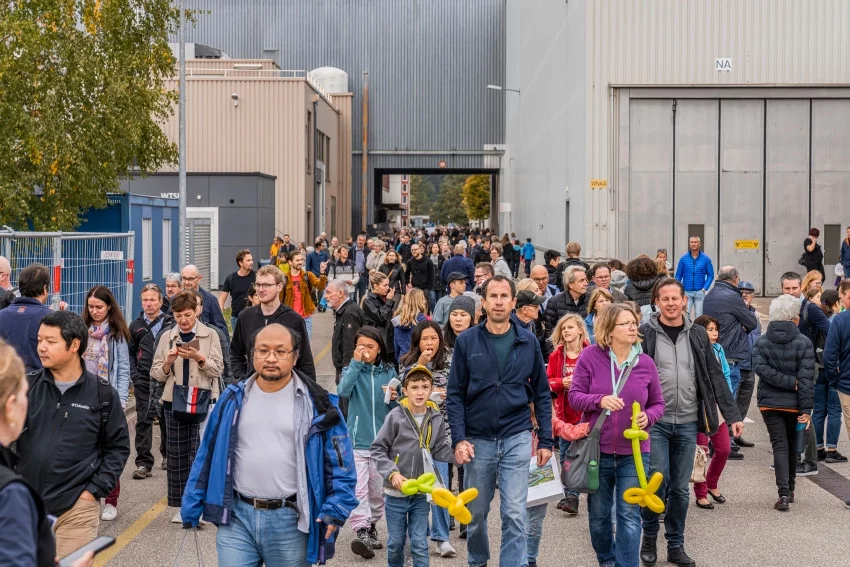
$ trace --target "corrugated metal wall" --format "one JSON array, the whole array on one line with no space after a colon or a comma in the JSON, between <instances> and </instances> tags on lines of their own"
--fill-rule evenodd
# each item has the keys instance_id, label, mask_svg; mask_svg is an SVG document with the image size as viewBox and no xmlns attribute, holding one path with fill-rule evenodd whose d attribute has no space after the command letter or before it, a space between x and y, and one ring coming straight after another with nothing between
<instances>
[{"instance_id":1,"label":"corrugated metal wall","mask_svg":"<svg viewBox=\"0 0 850 567\"><path fill-rule=\"evenodd\" d=\"M628 85L653 86L770 86L835 85L850 83L850 1L838 0L591 0L586 12L587 44L587 69L586 188L592 178L612 179L614 94L610 87ZM612 209L609 191L592 191L589 199L584 236L591 251L598 256L616 252L615 213ZM732 71L715 72L715 58L728 57L732 59Z\"/></svg>"},{"instance_id":2,"label":"corrugated metal wall","mask_svg":"<svg viewBox=\"0 0 850 567\"><path fill-rule=\"evenodd\" d=\"M485 89L486 84L503 84L505 75L505 0L302 0L278 1L187 0L185 7L210 12L198 15L197 24L188 30L186 39L218 48L235 58L274 58L282 69L312 69L324 66L335 66L349 73L349 89L356 94L353 102L352 139L354 150L361 149L361 99L364 71L370 71L369 148L379 150L481 150L485 144L504 143L504 93ZM356 156L352 165L353 216L359 226L359 200L360 156ZM415 167L416 156L397 156L401 167ZM375 166L370 164L370 179Z\"/></svg>"}]
</instances>

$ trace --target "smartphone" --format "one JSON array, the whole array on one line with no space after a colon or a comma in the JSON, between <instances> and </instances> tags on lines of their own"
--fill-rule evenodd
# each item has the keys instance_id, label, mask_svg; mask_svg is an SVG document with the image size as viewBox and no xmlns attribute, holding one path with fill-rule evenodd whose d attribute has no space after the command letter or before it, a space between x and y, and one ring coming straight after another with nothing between
<instances>
[{"instance_id":1,"label":"smartphone","mask_svg":"<svg viewBox=\"0 0 850 567\"><path fill-rule=\"evenodd\" d=\"M96 555L102 551L112 546L116 541L115 537L107 536L100 536L82 547L73 552L59 561L59 567L69 567L76 561L83 557L90 549Z\"/></svg>"}]
</instances>

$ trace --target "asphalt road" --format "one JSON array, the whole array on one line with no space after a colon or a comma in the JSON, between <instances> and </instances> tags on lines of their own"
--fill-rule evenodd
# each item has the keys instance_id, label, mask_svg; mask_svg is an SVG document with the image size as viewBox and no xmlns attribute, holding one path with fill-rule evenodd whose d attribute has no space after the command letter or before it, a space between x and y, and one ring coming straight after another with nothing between
<instances>
[{"instance_id":1,"label":"asphalt road","mask_svg":"<svg viewBox=\"0 0 850 567\"><path fill-rule=\"evenodd\" d=\"M743 449L746 459L728 464L719 486L729 502L710 511L699 510L691 503L686 532L686 549L699 565L720 567L816 565L829 566L850 565L847 527L850 523L850 512L839 498L850 498L850 464L820 465L820 475L800 480L796 492L796 502L788 514L773 510L776 494L768 435L754 406L748 415L755 421L747 426L746 437L757 444L753 449ZM198 565L192 534L169 521L176 511L165 506L165 471L159 470L159 457L152 477L141 481L132 479L132 455L123 476L118 520L101 523L101 534L117 536L117 544L98 557L98 565L145 567ZM550 504L537 565L543 566L566 565L584 567L597 565L589 537L585 498L583 496L579 515L570 518ZM313 343L320 383L333 389L333 368L327 352L332 330L332 314L315 315ZM385 551L378 551L374 559L367 561L350 553L351 530L345 527L338 540L337 555L327 564L341 566L386 565ZM217 565L215 549L215 527L211 525L197 531L203 562L207 567ZM459 567L467 565L465 543L453 531L450 540L459 552L456 559L443 559L432 553L432 565L439 567ZM491 538L491 567L498 564L499 532L498 503L494 500L488 521ZM850 444L842 428L840 450L850 456ZM178 563L174 562L185 534L190 534ZM660 565L664 565L664 542L660 539ZM382 540L387 539L383 521L378 529Z\"/></svg>"}]
</instances>

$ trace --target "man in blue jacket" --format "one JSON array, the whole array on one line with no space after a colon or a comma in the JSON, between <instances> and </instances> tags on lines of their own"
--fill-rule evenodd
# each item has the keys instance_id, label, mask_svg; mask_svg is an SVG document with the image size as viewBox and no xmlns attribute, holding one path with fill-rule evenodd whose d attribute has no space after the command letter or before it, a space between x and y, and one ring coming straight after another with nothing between
<instances>
[{"instance_id":1,"label":"man in blue jacket","mask_svg":"<svg viewBox=\"0 0 850 567\"><path fill-rule=\"evenodd\" d=\"M256 335L253 356L254 374L247 380L228 386L211 414L183 495L181 511L184 527L197 527L201 516L218 526L216 541L219 562L226 565L285 565L322 564L333 557L336 534L358 502L354 495L356 480L352 449L346 425L337 407L337 397L328 393L314 381L300 377L293 369L300 345L300 335L278 324L270 324Z\"/></svg>"},{"instance_id":2,"label":"man in blue jacket","mask_svg":"<svg viewBox=\"0 0 850 567\"><path fill-rule=\"evenodd\" d=\"M845 310L834 317L831 322L831 326L823 352L823 370L831 388L836 388L838 392L848 436L850 436L850 281L844 280L839 286L838 290L841 303ZM850 507L850 500L846 500L847 506Z\"/></svg>"},{"instance_id":3,"label":"man in blue jacket","mask_svg":"<svg viewBox=\"0 0 850 567\"><path fill-rule=\"evenodd\" d=\"M711 259L701 251L701 239L692 235L689 239L689 251L680 258L676 271L675 278L683 283L688 299L688 310L692 320L703 314L703 304L707 291L712 285L714 278L714 272Z\"/></svg>"},{"instance_id":4,"label":"man in blue jacket","mask_svg":"<svg viewBox=\"0 0 850 567\"><path fill-rule=\"evenodd\" d=\"M468 505L473 518L467 529L468 564L472 567L486 565L490 557L487 529L487 518L497 480L500 488L502 533L499 565L508 566L520 565L527 559L524 527L527 497L529 457L532 445L532 423L529 402L533 403L538 425L537 465L544 466L552 455L551 393L539 344L534 335L518 326L510 315L517 301L514 283L504 276L494 276L482 286L483 306L487 314L487 321L457 336L448 382L446 403L456 461L465 471L465 486L478 488L479 496Z\"/></svg>"},{"instance_id":5,"label":"man in blue jacket","mask_svg":"<svg viewBox=\"0 0 850 567\"><path fill-rule=\"evenodd\" d=\"M53 312L44 304L47 300L50 281L50 274L48 268L39 263L33 263L22 270L18 279L21 297L16 297L7 308L0 311L0 338L12 346L24 362L27 372L32 372L42 368L42 364L37 352L38 340L38 332L43 318Z\"/></svg>"},{"instance_id":6,"label":"man in blue jacket","mask_svg":"<svg viewBox=\"0 0 850 567\"><path fill-rule=\"evenodd\" d=\"M466 291L472 291L474 279L474 266L471 260L464 255L464 247L460 244L456 244L453 249L453 256L445 261L441 270L440 277L442 291L445 291L448 284L448 275L454 272L460 272L466 276Z\"/></svg>"}]
</instances>

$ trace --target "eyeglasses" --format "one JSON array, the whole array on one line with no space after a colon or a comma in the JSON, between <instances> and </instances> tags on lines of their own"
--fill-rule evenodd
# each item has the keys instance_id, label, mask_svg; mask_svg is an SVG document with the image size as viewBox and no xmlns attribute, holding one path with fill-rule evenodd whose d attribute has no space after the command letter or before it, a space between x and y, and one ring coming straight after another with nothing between
<instances>
[{"instance_id":1,"label":"eyeglasses","mask_svg":"<svg viewBox=\"0 0 850 567\"><path fill-rule=\"evenodd\" d=\"M281 284L273 283L255 283L254 286L257 289L270 289L275 287Z\"/></svg>"},{"instance_id":2,"label":"eyeglasses","mask_svg":"<svg viewBox=\"0 0 850 567\"><path fill-rule=\"evenodd\" d=\"M191 282L195 281L200 279L201 276L191 277L181 276L182 281Z\"/></svg>"},{"instance_id":3,"label":"eyeglasses","mask_svg":"<svg viewBox=\"0 0 850 567\"><path fill-rule=\"evenodd\" d=\"M477 272L474 276L474 279L479 279L487 277L487 274L477 274Z\"/></svg>"},{"instance_id":4,"label":"eyeglasses","mask_svg":"<svg viewBox=\"0 0 850 567\"><path fill-rule=\"evenodd\" d=\"M615 324L616 327L620 327L628 329L634 328L638 328L638 326L637 322L631 321L632 322L619 323Z\"/></svg>"},{"instance_id":5,"label":"eyeglasses","mask_svg":"<svg viewBox=\"0 0 850 567\"><path fill-rule=\"evenodd\" d=\"M259 359L266 359L274 352L276 359L282 359L294 352L293 350L275 349L274 350L266 348L260 348L254 349L254 355Z\"/></svg>"}]
</instances>

